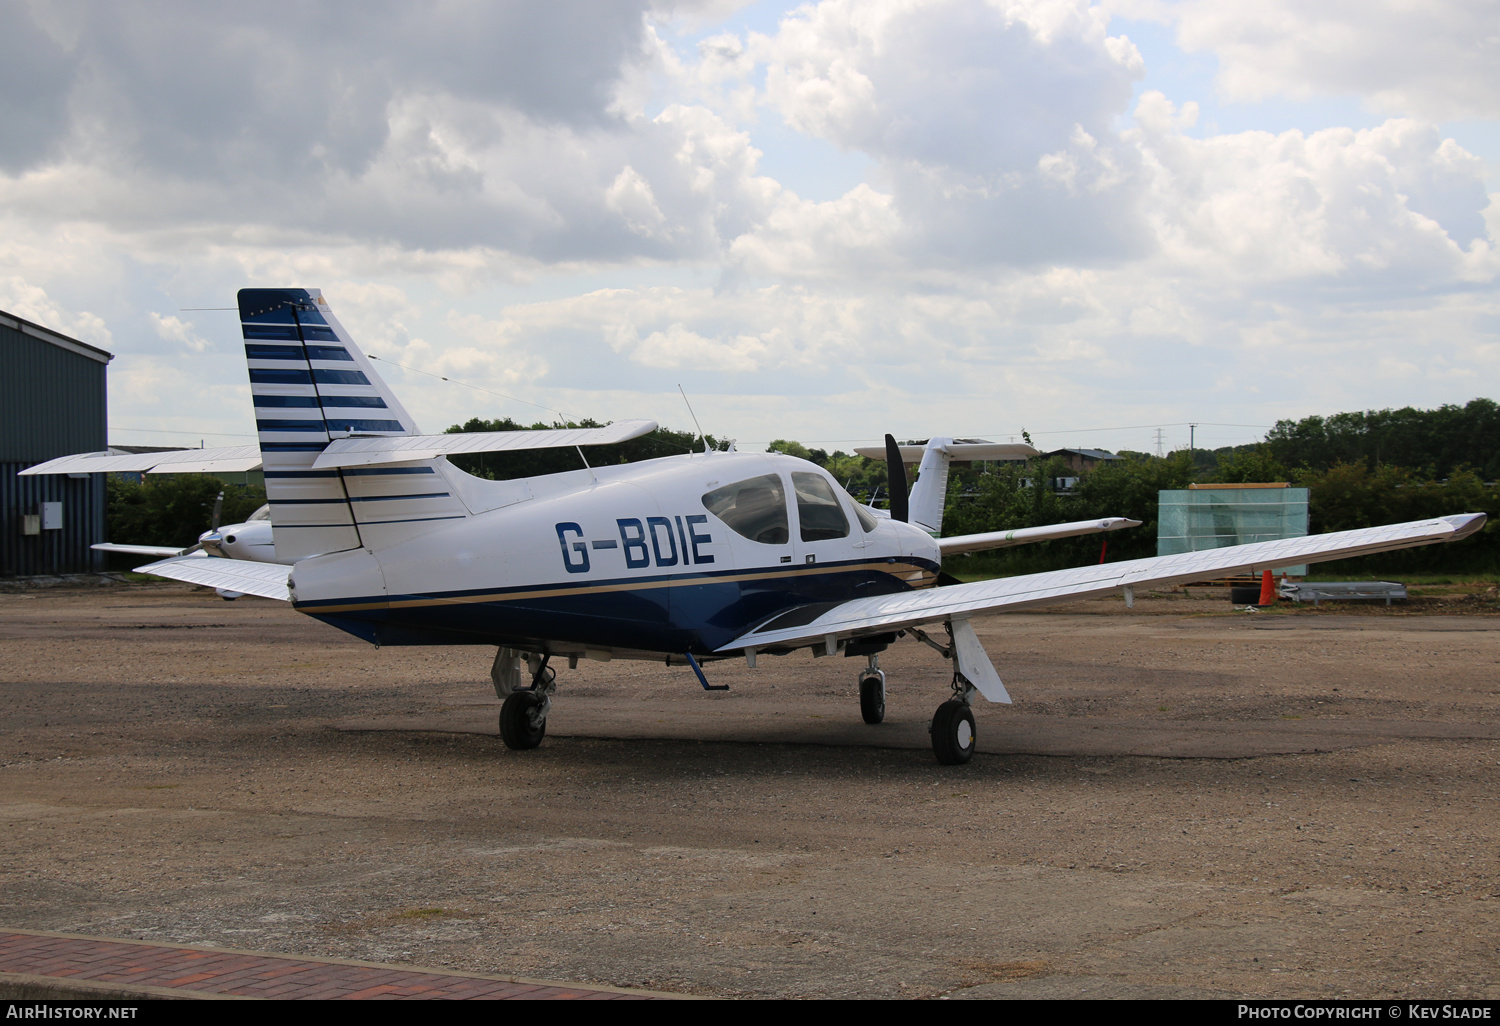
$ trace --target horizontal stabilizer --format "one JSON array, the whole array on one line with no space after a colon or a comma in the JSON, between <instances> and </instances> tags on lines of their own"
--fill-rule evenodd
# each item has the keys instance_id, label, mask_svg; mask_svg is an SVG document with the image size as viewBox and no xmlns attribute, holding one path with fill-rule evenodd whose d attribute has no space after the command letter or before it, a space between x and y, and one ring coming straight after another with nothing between
<instances>
[{"instance_id":1,"label":"horizontal stabilizer","mask_svg":"<svg viewBox=\"0 0 1500 1026\"><path fill-rule=\"evenodd\" d=\"M720 652L811 644L868 633L882 633L930 622L964 618L976 613L1032 607L1110 593L1118 589L1179 584L1289 565L1355 557L1466 538L1484 527L1486 514L1468 514L1304 537L1269 541L1055 571L845 601L799 626L752 630L716 650Z\"/></svg>"},{"instance_id":2,"label":"horizontal stabilizer","mask_svg":"<svg viewBox=\"0 0 1500 1026\"><path fill-rule=\"evenodd\" d=\"M200 556L183 556L138 567L136 571L218 589L284 601L290 601L288 581L291 570L287 565L246 560L222 558L204 558Z\"/></svg>"},{"instance_id":3,"label":"horizontal stabilizer","mask_svg":"<svg viewBox=\"0 0 1500 1026\"><path fill-rule=\"evenodd\" d=\"M258 444L227 447L175 450L134 454L116 454L106 451L60 457L21 471L20 476L91 473L222 473L251 471L261 468L261 453Z\"/></svg>"},{"instance_id":4,"label":"horizontal stabilizer","mask_svg":"<svg viewBox=\"0 0 1500 1026\"><path fill-rule=\"evenodd\" d=\"M402 435L335 439L313 462L312 469L325 469L428 460L436 457L472 453L618 444L650 433L658 428L656 422L647 420L618 421L606 427L525 431L458 433L435 435Z\"/></svg>"},{"instance_id":5,"label":"horizontal stabilizer","mask_svg":"<svg viewBox=\"0 0 1500 1026\"><path fill-rule=\"evenodd\" d=\"M942 556L1002 548L1061 538L1085 535L1141 526L1141 522L1124 518L1115 517L1004 531L965 535L937 539Z\"/></svg>"},{"instance_id":6,"label":"horizontal stabilizer","mask_svg":"<svg viewBox=\"0 0 1500 1026\"><path fill-rule=\"evenodd\" d=\"M1021 443L961 442L946 442L942 447L951 460L957 462L982 461L1012 461L1025 460L1040 455L1040 451L1029 445ZM898 447L903 462L916 464L921 462L927 449L926 445L902 445ZM884 447L855 447L855 454L884 461L888 456Z\"/></svg>"}]
</instances>

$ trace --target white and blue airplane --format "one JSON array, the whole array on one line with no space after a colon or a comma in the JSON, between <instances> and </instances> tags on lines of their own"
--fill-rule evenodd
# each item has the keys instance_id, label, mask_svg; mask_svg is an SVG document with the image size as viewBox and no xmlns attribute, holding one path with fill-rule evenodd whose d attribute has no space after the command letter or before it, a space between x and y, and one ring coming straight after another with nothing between
<instances>
[{"instance_id":1,"label":"white and blue airplane","mask_svg":"<svg viewBox=\"0 0 1500 1026\"><path fill-rule=\"evenodd\" d=\"M872 725L884 719L886 685L878 655L903 636L924 642L953 664L952 695L934 714L930 737L939 763L965 764L975 751L974 698L1011 702L972 625L972 616L1122 591L1129 604L1134 590L1462 539L1485 525L1481 513L962 584L941 573L944 555L1021 543L1047 528L939 539L899 501L906 496L902 453L887 436L894 509L884 518L851 498L825 470L783 454L709 451L639 462L505 481L476 479L448 461L456 453L614 444L655 430L651 421L626 421L595 429L423 435L315 289L244 289L238 295L277 563L177 557L139 568L146 573L290 602L294 609L378 645L492 645L501 737L513 749L539 745L556 688L555 662L641 657L691 667L706 689L705 662L811 650L866 659L860 675L861 713ZM931 522L931 496L918 483L912 504ZM1111 527L1091 522L1057 527L1077 534Z\"/></svg>"}]
</instances>

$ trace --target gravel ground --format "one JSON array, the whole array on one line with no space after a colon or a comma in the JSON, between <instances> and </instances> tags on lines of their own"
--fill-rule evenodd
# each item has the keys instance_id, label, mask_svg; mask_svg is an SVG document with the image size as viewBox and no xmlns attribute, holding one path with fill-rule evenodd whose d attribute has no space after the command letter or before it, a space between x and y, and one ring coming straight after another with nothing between
<instances>
[{"instance_id":1,"label":"gravel ground","mask_svg":"<svg viewBox=\"0 0 1500 1026\"><path fill-rule=\"evenodd\" d=\"M1408 608L1232 613L1227 601L1169 596L1094 602L976 622L1017 704L977 709L982 751L968 767L939 768L926 745L926 721L947 690L945 666L929 649L904 641L882 658L891 681L888 723L859 723L854 660L789 657L708 667L729 692L702 693L689 671L623 661L562 670L548 738L536 752L510 753L496 738L487 649L375 649L269 601L234 601L178 585L119 585L0 593L0 925L426 965L737 997L1500 997L1500 816L1500 620L1491 601L1415 602Z\"/></svg>"}]
</instances>

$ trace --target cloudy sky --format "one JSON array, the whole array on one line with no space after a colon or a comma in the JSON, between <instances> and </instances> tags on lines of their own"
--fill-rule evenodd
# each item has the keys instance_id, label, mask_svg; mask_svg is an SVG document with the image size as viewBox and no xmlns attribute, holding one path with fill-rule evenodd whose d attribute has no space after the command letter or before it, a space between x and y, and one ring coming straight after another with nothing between
<instances>
[{"instance_id":1,"label":"cloudy sky","mask_svg":"<svg viewBox=\"0 0 1500 1026\"><path fill-rule=\"evenodd\" d=\"M1200 446L1252 442L1281 417L1500 396L1500 6L1493 0L1263 0L1255 5L1221 0L829 0L813 4L591 0L539 3L83 3L0 0L0 307L109 349L112 442L230 445L254 438L233 293L242 286L318 286L429 432L472 416L644 418L687 427L680 383L707 429L754 449L779 436L844 449L881 436L963 435L1145 450L1186 445L1191 422Z\"/></svg>"}]
</instances>

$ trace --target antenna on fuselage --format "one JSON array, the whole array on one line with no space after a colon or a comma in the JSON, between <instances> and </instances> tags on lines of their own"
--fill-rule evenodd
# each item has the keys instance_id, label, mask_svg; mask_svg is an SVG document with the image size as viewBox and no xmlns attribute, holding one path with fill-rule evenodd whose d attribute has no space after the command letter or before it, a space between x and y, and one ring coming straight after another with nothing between
<instances>
[{"instance_id":1,"label":"antenna on fuselage","mask_svg":"<svg viewBox=\"0 0 1500 1026\"><path fill-rule=\"evenodd\" d=\"M679 390L689 410L690 415L699 431L700 435L700 440L703 442L705 454L711 451L707 442L706 437L701 427L680 383L679 384Z\"/></svg>"}]
</instances>

